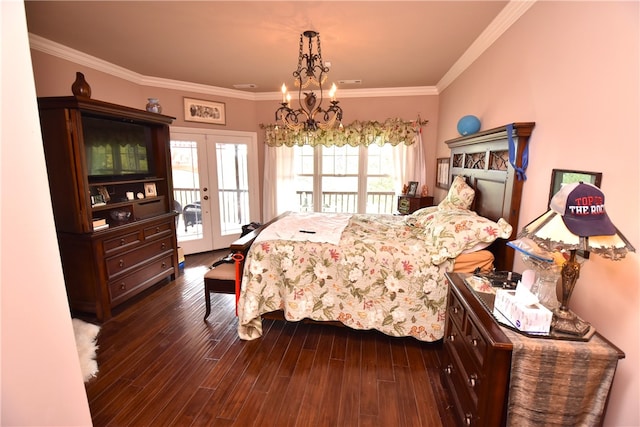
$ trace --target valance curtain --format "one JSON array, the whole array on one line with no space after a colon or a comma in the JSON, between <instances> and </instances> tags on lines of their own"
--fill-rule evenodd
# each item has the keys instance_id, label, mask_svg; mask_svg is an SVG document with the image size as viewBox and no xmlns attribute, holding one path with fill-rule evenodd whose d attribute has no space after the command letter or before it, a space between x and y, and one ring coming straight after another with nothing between
<instances>
[{"instance_id":1,"label":"valance curtain","mask_svg":"<svg viewBox=\"0 0 640 427\"><path fill-rule=\"evenodd\" d=\"M294 159L294 146L310 145L341 146L348 144L353 146L377 144L382 145L387 143L397 147L394 153L394 169L393 174L396 193L400 194L403 185L410 181L416 181L422 184L426 183L426 166L421 135L421 126L428 122L406 122L396 119L388 119L384 123L374 122L355 122L342 129L321 130L312 135L302 131L298 132L275 127L275 125L262 125L266 132L265 163L263 197L263 214L265 218L272 218L286 211L296 211L300 208L296 204L298 200L295 190Z\"/></svg>"},{"instance_id":2,"label":"valance curtain","mask_svg":"<svg viewBox=\"0 0 640 427\"><path fill-rule=\"evenodd\" d=\"M415 141L415 135L426 122L420 120L411 122L405 121L398 118L388 119L382 123L375 121L355 121L342 128L335 128L310 132L302 130L296 131L272 124L260 126L265 129L265 142L267 146L274 147L286 146L290 147L306 145L340 146L349 145L354 147L363 145L368 146L372 144L382 145L387 143L395 146L399 144L412 145Z\"/></svg>"}]
</instances>

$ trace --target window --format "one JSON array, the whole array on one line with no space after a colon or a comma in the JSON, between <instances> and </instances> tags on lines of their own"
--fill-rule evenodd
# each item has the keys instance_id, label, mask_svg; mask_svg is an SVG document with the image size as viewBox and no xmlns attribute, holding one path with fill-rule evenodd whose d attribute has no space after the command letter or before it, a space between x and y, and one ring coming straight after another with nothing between
<instances>
[{"instance_id":1,"label":"window","mask_svg":"<svg viewBox=\"0 0 640 427\"><path fill-rule=\"evenodd\" d=\"M294 147L294 179L299 211L306 212L377 213L391 213L395 210L394 203L395 197L393 173L394 150L399 149L388 144L381 146L374 144L367 147L362 146L354 147L347 145L341 147L335 146L326 147L321 145L314 147L307 145Z\"/></svg>"}]
</instances>

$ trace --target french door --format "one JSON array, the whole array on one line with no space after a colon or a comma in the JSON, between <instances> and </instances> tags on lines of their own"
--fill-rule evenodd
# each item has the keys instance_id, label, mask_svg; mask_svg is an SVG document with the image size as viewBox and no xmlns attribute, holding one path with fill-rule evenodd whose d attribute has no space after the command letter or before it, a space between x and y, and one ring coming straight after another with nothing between
<instances>
[{"instance_id":1,"label":"french door","mask_svg":"<svg viewBox=\"0 0 640 427\"><path fill-rule=\"evenodd\" d=\"M179 212L177 232L178 242L186 254L202 252L228 247L240 235L242 226L252 221L259 221L259 207L257 145L256 133L195 128L171 127L171 154L173 175L174 197Z\"/></svg>"}]
</instances>

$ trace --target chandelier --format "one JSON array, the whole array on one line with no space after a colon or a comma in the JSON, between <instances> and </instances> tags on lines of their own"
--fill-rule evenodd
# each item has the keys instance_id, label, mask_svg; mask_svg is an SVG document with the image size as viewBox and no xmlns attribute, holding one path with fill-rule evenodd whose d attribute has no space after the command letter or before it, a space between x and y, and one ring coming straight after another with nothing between
<instances>
[{"instance_id":1,"label":"chandelier","mask_svg":"<svg viewBox=\"0 0 640 427\"><path fill-rule=\"evenodd\" d=\"M276 122L281 121L287 128L297 131L303 130L308 131L324 130L331 128L338 122L342 128L342 109L336 99L336 85L333 84L328 94L330 100L329 105L326 109L322 106L324 99L324 90L323 86L328 76L329 67L325 66L321 54L320 40L319 33L308 29L300 37L298 64L297 69L292 73L295 79L294 83L298 90L298 98L299 108L293 110L290 105L291 96L287 91L286 84L282 84L282 102L275 114ZM304 37L308 38L308 53L303 53ZM319 100L313 90L314 85L319 91ZM316 53L313 52L313 42L316 38ZM310 87L312 88L307 92L302 91Z\"/></svg>"}]
</instances>

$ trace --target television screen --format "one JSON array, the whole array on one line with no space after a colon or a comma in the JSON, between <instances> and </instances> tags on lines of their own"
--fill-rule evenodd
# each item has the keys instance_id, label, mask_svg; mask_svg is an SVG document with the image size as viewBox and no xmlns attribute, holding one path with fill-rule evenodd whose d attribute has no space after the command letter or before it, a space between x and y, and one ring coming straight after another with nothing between
<instances>
[{"instance_id":1,"label":"television screen","mask_svg":"<svg viewBox=\"0 0 640 427\"><path fill-rule=\"evenodd\" d=\"M139 124L88 116L83 116L82 120L87 168L89 178L100 179L138 178L153 175L152 164L151 136L149 127Z\"/></svg>"}]
</instances>

